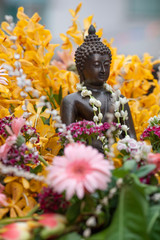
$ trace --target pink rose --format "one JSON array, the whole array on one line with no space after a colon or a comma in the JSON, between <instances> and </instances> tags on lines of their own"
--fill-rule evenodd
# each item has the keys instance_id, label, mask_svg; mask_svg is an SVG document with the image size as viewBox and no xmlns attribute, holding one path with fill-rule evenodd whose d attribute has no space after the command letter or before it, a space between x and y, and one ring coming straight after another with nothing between
<instances>
[{"instance_id":1,"label":"pink rose","mask_svg":"<svg viewBox=\"0 0 160 240\"><path fill-rule=\"evenodd\" d=\"M152 153L149 153L148 156L148 163L153 164L157 165L156 166L156 171L159 171L160 169L160 153L154 153L156 154Z\"/></svg>"}]
</instances>

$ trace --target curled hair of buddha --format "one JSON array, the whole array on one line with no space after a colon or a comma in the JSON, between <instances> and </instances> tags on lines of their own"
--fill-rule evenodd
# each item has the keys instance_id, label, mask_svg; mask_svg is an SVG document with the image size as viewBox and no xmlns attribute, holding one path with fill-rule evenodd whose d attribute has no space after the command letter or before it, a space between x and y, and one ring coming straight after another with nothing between
<instances>
[{"instance_id":1,"label":"curled hair of buddha","mask_svg":"<svg viewBox=\"0 0 160 240\"><path fill-rule=\"evenodd\" d=\"M110 59L110 63L111 63L112 57L110 49L100 41L100 39L95 33L96 31L93 25L91 25L88 31L88 35L84 40L83 44L78 47L75 53L75 61L79 75L83 71L85 62L89 56L89 55L97 53L103 55L107 54L108 55Z\"/></svg>"}]
</instances>

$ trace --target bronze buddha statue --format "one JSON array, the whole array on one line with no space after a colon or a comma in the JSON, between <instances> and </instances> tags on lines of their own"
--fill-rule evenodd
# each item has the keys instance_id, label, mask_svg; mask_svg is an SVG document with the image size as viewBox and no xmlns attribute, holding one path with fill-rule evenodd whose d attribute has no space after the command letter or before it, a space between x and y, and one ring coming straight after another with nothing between
<instances>
[{"instance_id":1,"label":"bronze buddha statue","mask_svg":"<svg viewBox=\"0 0 160 240\"><path fill-rule=\"evenodd\" d=\"M109 76L110 72L110 65L112 58L111 51L107 46L103 44L95 33L95 29L93 25L91 25L88 31L89 35L85 39L83 44L76 49L75 56L75 61L79 76L80 76L80 82L86 86L88 90L92 91L92 96L101 102L101 113L103 114L102 123L108 122L108 113L114 114L114 108L111 97L111 92L105 90L103 86L106 82ZM61 114L62 122L68 125L74 122L79 121L84 119L89 121L93 121L94 114L92 106L89 103L89 97L82 97L80 92L76 92L68 95L63 99L61 106ZM124 106L124 110L128 110L128 118L124 123L129 127L128 134L136 140L136 136L130 109L127 102ZM116 116L112 121L117 122Z\"/></svg>"}]
</instances>

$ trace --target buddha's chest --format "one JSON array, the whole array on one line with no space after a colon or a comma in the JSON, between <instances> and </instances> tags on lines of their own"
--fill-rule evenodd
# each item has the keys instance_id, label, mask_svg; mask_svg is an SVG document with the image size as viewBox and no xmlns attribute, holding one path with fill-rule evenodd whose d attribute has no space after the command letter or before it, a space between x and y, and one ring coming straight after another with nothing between
<instances>
[{"instance_id":1,"label":"buddha's chest","mask_svg":"<svg viewBox=\"0 0 160 240\"><path fill-rule=\"evenodd\" d=\"M76 102L76 110L77 120L82 119L84 119L92 121L94 116L93 107L90 105L89 100L91 98L87 97L84 97L80 99ZM107 117L106 114L109 113L114 113L114 109L113 104L111 100L111 95L104 92L100 93L102 94L98 94L94 93L93 96L102 103L100 109L103 116L102 122L106 122L107 121ZM97 112L98 114L98 111Z\"/></svg>"}]
</instances>

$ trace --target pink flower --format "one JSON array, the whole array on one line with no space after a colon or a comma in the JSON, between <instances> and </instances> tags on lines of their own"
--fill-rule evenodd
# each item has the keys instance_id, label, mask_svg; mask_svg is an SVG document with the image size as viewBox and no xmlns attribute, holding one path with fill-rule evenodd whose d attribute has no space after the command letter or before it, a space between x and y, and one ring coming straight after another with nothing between
<instances>
[{"instance_id":1,"label":"pink flower","mask_svg":"<svg viewBox=\"0 0 160 240\"><path fill-rule=\"evenodd\" d=\"M16 120L16 118L12 120L11 125L12 130L15 135L18 136L22 127L23 127L25 123L25 119L22 117L18 118Z\"/></svg>"},{"instance_id":2,"label":"pink flower","mask_svg":"<svg viewBox=\"0 0 160 240\"><path fill-rule=\"evenodd\" d=\"M0 238L6 240L27 240L31 239L31 237L28 231L28 228L27 223L20 222L18 223L13 223L6 226L1 229Z\"/></svg>"},{"instance_id":3,"label":"pink flower","mask_svg":"<svg viewBox=\"0 0 160 240\"><path fill-rule=\"evenodd\" d=\"M156 166L156 171L159 171L160 169L160 153L154 153L156 154L152 153L149 153L148 156L148 163L153 164L157 165Z\"/></svg>"},{"instance_id":4,"label":"pink flower","mask_svg":"<svg viewBox=\"0 0 160 240\"><path fill-rule=\"evenodd\" d=\"M44 226L45 227L53 228L57 226L58 224L58 222L55 217L56 215L57 214L49 213L45 213L47 214L43 214L40 216L40 220L38 222Z\"/></svg>"},{"instance_id":5,"label":"pink flower","mask_svg":"<svg viewBox=\"0 0 160 240\"><path fill-rule=\"evenodd\" d=\"M65 50L66 51L60 52L58 51L57 53L60 60L61 61L54 60L50 63L53 65L57 67L61 70L63 70L61 69L67 70L67 68L73 64L74 64L74 55L73 51L71 54L69 51Z\"/></svg>"},{"instance_id":6,"label":"pink flower","mask_svg":"<svg viewBox=\"0 0 160 240\"><path fill-rule=\"evenodd\" d=\"M21 129L24 125L25 123L25 119L22 117L21 117L17 119L13 119L11 123L11 128L7 125L5 126L7 131L11 136L9 136L6 140L5 144L3 144L0 148L0 159L4 159L3 160L6 158L7 154L11 148L12 146L16 141L17 137L19 134ZM12 127L12 131L11 129Z\"/></svg>"},{"instance_id":7,"label":"pink flower","mask_svg":"<svg viewBox=\"0 0 160 240\"><path fill-rule=\"evenodd\" d=\"M65 148L64 153L65 155L61 157L59 156L55 157L53 162L53 166L48 167L49 172L48 177L48 182L53 188L56 192L61 193L66 191L66 198L67 200L71 199L74 194L76 194L80 200L84 197L85 191L92 193L97 189L104 190L107 188L107 183L110 182L111 176L111 170L113 167L109 161L105 160L103 154L99 153L97 149L95 149L90 146L86 146L80 143L73 143L75 144L70 144Z\"/></svg>"}]
</instances>

